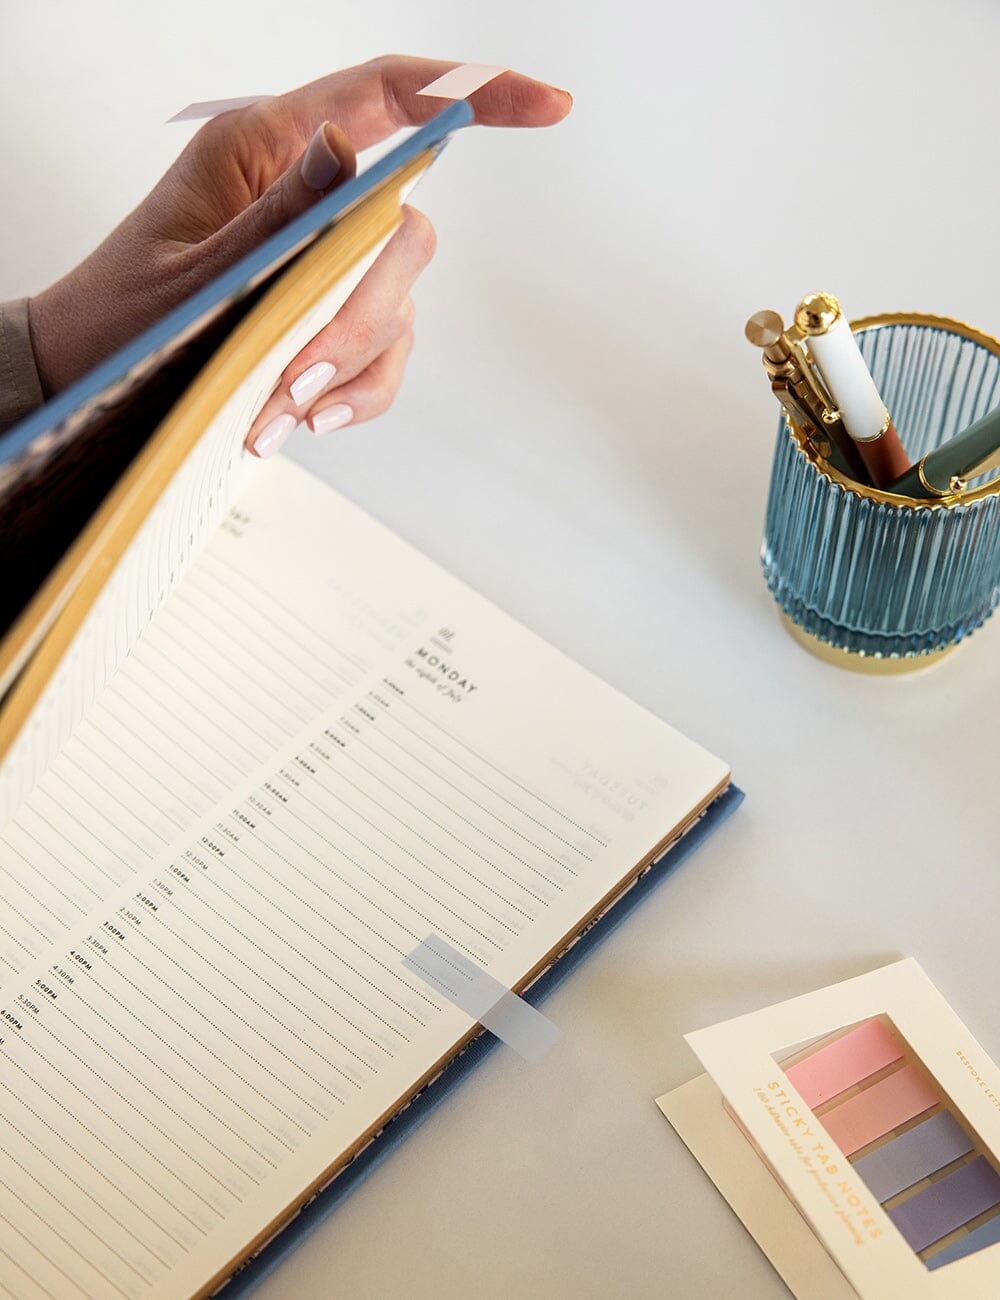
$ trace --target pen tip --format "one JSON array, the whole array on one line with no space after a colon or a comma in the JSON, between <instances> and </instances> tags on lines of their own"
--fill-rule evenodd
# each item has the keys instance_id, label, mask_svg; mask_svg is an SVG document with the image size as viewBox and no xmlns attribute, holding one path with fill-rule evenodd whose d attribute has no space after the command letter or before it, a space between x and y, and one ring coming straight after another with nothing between
<instances>
[{"instance_id":1,"label":"pen tip","mask_svg":"<svg viewBox=\"0 0 1000 1300\"><path fill-rule=\"evenodd\" d=\"M770 347L782 337L784 330L782 318L777 312L770 310L762 310L751 315L745 325L745 335L749 342L755 346L762 348Z\"/></svg>"}]
</instances>

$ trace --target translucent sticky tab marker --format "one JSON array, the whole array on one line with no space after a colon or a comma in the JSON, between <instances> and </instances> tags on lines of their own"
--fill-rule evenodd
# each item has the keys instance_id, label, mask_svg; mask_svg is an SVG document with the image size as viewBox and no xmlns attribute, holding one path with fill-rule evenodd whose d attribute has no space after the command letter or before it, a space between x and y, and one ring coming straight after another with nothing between
<instances>
[{"instance_id":1,"label":"translucent sticky tab marker","mask_svg":"<svg viewBox=\"0 0 1000 1300\"><path fill-rule=\"evenodd\" d=\"M422 979L439 993L530 1062L538 1061L551 1047L559 1036L558 1028L521 998L438 936L432 934L402 961L405 968Z\"/></svg>"},{"instance_id":2,"label":"translucent sticky tab marker","mask_svg":"<svg viewBox=\"0 0 1000 1300\"><path fill-rule=\"evenodd\" d=\"M230 110L250 106L269 96L263 95L253 95L249 96L192 103L184 108L167 120L167 124L176 122L208 119Z\"/></svg>"},{"instance_id":3,"label":"translucent sticky tab marker","mask_svg":"<svg viewBox=\"0 0 1000 1300\"><path fill-rule=\"evenodd\" d=\"M509 69L490 65L466 64L450 70L417 92L418 94L451 99L463 99Z\"/></svg>"}]
</instances>

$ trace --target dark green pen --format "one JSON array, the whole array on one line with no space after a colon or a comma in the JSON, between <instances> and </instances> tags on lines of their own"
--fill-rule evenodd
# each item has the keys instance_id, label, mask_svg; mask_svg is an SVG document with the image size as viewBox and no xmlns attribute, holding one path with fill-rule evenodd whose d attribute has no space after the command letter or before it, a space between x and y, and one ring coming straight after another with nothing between
<instances>
[{"instance_id":1,"label":"dark green pen","mask_svg":"<svg viewBox=\"0 0 1000 1300\"><path fill-rule=\"evenodd\" d=\"M1000 466L1000 407L997 407L943 445L928 453L890 484L886 491L919 499L931 499L953 495L964 490L970 481Z\"/></svg>"}]
</instances>

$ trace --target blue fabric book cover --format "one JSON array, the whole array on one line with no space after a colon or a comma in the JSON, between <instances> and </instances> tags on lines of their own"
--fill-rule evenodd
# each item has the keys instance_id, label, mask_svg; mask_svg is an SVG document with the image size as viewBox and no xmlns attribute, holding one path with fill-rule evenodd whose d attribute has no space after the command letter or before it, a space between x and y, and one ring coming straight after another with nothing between
<instances>
[{"instance_id":1,"label":"blue fabric book cover","mask_svg":"<svg viewBox=\"0 0 1000 1300\"><path fill-rule=\"evenodd\" d=\"M343 1203L353 1190L377 1169L408 1136L456 1089L500 1042L486 1030L429 1087L425 1088L339 1176L310 1202L267 1246L241 1269L220 1293L235 1300L248 1297L291 1252ZM537 1007L657 888L739 807L745 797L742 790L731 784L707 809L687 833L642 874L605 915L587 929L567 952L544 972L523 995L530 1004Z\"/></svg>"},{"instance_id":2,"label":"blue fabric book cover","mask_svg":"<svg viewBox=\"0 0 1000 1300\"><path fill-rule=\"evenodd\" d=\"M399 223L401 190L472 112L457 102L356 180L345 185L0 442L0 456L32 458L41 442L72 438L116 406L148 416L147 440L97 513L101 528L73 586L39 633L0 714L0 818L41 881L58 880L67 844L91 894L70 952L58 888L30 899L40 914L12 920L24 951L8 962L30 990L37 960L65 981L31 1017L99 1010L108 1032L87 1033L89 1068L129 1107L132 1087L143 1089L140 1129L155 1114L163 1143L155 1152L83 1092L84 1145L113 1130L89 1166L111 1183L123 1142L146 1189L121 1207L147 1260L95 1238L93 1267L156 1274L157 1294L222 1286L244 1295L470 1072L495 1043L475 1022L400 980L404 944L438 931L502 982L537 1003L740 803L725 765L583 670L283 458L249 466L242 450L251 393L267 391L337 296L342 303L366 265L351 240L372 260ZM32 1018L1 1049L3 1058L36 1051ZM181 361L152 403L135 394L176 362ZM165 1012L184 1049L160 1040L155 1027ZM164 1199L171 1178L201 1199ZM208 1083L228 1108L222 1117L204 1101ZM152 668L138 686L128 671L152 655ZM264 1032L274 1023L287 1035L279 1054ZM114 1057L122 1017L129 1065ZM169 1219L172 1247L149 1249ZM55 771L61 785L36 797L40 781ZM188 759L222 785L191 778ZM52 1069L53 1096L69 1079ZM58 1124L80 1123L64 1106ZM47 1158L36 1143L25 1160Z\"/></svg>"}]
</instances>

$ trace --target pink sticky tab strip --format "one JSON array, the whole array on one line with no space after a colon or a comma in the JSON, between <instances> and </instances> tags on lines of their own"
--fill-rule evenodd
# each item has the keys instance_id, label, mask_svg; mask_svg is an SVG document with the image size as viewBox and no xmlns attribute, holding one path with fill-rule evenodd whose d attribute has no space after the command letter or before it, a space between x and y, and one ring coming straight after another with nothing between
<instances>
[{"instance_id":1,"label":"pink sticky tab strip","mask_svg":"<svg viewBox=\"0 0 1000 1300\"><path fill-rule=\"evenodd\" d=\"M908 1065L822 1115L819 1120L846 1157L936 1104L940 1099L932 1086L914 1066Z\"/></svg>"},{"instance_id":2,"label":"pink sticky tab strip","mask_svg":"<svg viewBox=\"0 0 1000 1300\"><path fill-rule=\"evenodd\" d=\"M862 1024L784 1071L809 1107L820 1105L902 1057L902 1049L881 1020L875 1019Z\"/></svg>"},{"instance_id":3,"label":"pink sticky tab strip","mask_svg":"<svg viewBox=\"0 0 1000 1300\"><path fill-rule=\"evenodd\" d=\"M417 92L418 94L451 99L463 99L509 69L490 65L466 64L453 69L443 75Z\"/></svg>"},{"instance_id":4,"label":"pink sticky tab strip","mask_svg":"<svg viewBox=\"0 0 1000 1300\"><path fill-rule=\"evenodd\" d=\"M192 103L184 108L167 120L167 123L208 119L230 110L250 106L269 96L261 95L249 96Z\"/></svg>"}]
</instances>

